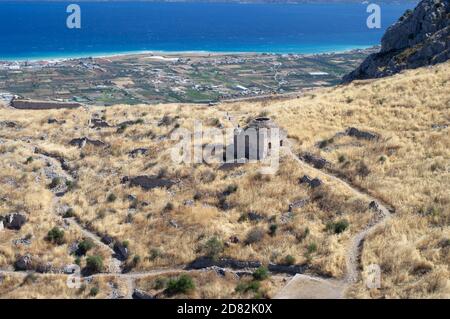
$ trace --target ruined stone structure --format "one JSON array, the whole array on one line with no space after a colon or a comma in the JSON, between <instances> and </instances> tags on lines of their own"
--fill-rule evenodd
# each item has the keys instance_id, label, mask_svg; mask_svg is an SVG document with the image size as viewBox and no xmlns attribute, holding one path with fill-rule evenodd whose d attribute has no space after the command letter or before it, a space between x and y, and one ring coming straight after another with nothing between
<instances>
[{"instance_id":1,"label":"ruined stone structure","mask_svg":"<svg viewBox=\"0 0 450 319\"><path fill-rule=\"evenodd\" d=\"M227 147L226 152L226 158L228 162L231 159L255 161L262 160L270 156L272 152L282 146L286 139L287 133L278 127L269 117L260 117L252 120L247 127L235 129L234 140L232 144Z\"/></svg>"}]
</instances>

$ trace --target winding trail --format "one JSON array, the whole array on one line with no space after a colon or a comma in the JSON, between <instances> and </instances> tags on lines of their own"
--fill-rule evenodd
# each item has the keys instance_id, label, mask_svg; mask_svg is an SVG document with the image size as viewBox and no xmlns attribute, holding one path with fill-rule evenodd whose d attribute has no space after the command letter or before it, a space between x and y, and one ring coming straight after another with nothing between
<instances>
[{"instance_id":1,"label":"winding trail","mask_svg":"<svg viewBox=\"0 0 450 319\"><path fill-rule=\"evenodd\" d=\"M351 240L346 251L346 273L344 279L339 281L332 279L328 279L302 275L295 276L290 283L281 290L276 298L282 298L287 297L294 298L307 298L304 293L305 288L309 286L314 282L318 287L315 292L313 287L308 287L312 292L309 297L314 298L343 298L345 294L345 290L351 285L357 282L359 278L359 257L361 256L364 240L369 235L386 222L391 216L389 209L382 204L381 201L362 191L334 175L318 169L302 161L292 150L290 143L286 143L289 144L283 148L286 154L296 161L302 167L314 172L315 174L323 179L327 179L338 183L343 186L354 195L366 199L368 202L375 203L373 208L374 215L371 221L365 229L355 235ZM297 292L291 290L300 288L303 290Z\"/></svg>"},{"instance_id":2,"label":"winding trail","mask_svg":"<svg viewBox=\"0 0 450 319\"><path fill-rule=\"evenodd\" d=\"M278 294L275 298L291 298L295 299L312 298L344 298L346 289L351 285L358 282L360 264L359 262L362 251L364 240L379 227L381 227L391 216L389 209L384 205L382 201L361 190L342 179L330 173L316 168L303 161L293 152L291 142L287 141L286 145L279 149L284 152L302 167L313 172L319 177L333 181L341 185L351 193L356 196L363 198L369 202L375 204L371 208L374 213L373 218L364 229L351 238L346 251L346 273L344 279L340 280L324 278L300 274L296 275ZM224 112L224 118L230 122L234 128L238 127L237 122L228 112Z\"/></svg>"}]
</instances>

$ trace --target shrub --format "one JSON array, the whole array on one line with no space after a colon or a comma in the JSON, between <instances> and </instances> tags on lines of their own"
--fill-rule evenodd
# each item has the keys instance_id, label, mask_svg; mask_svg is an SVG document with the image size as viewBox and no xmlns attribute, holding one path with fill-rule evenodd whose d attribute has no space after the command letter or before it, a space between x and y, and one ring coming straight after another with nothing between
<instances>
[{"instance_id":1,"label":"shrub","mask_svg":"<svg viewBox=\"0 0 450 319\"><path fill-rule=\"evenodd\" d=\"M257 293L259 290L261 285L260 282L256 281L252 281L250 282L241 282L236 286L235 291L239 293L243 293L251 291L255 293Z\"/></svg>"},{"instance_id":2,"label":"shrub","mask_svg":"<svg viewBox=\"0 0 450 319\"><path fill-rule=\"evenodd\" d=\"M236 192L238 188L238 186L233 184L234 185L231 185L227 186L227 187L223 193L224 196L228 196Z\"/></svg>"},{"instance_id":3,"label":"shrub","mask_svg":"<svg viewBox=\"0 0 450 319\"><path fill-rule=\"evenodd\" d=\"M161 257L162 256L162 252L157 248L153 248L150 250L149 259L149 260L154 261L152 260L156 260L156 259Z\"/></svg>"},{"instance_id":4,"label":"shrub","mask_svg":"<svg viewBox=\"0 0 450 319\"><path fill-rule=\"evenodd\" d=\"M294 257L291 255L287 255L285 258L284 263L287 265L294 265L296 261L295 257Z\"/></svg>"},{"instance_id":5,"label":"shrub","mask_svg":"<svg viewBox=\"0 0 450 319\"><path fill-rule=\"evenodd\" d=\"M336 234L339 234L345 231L349 226L349 225L348 221L344 219L334 223L332 222L327 223L326 229Z\"/></svg>"},{"instance_id":6,"label":"shrub","mask_svg":"<svg viewBox=\"0 0 450 319\"><path fill-rule=\"evenodd\" d=\"M25 164L27 165L32 163L33 161L33 156L32 158L31 156L27 158Z\"/></svg>"},{"instance_id":7,"label":"shrub","mask_svg":"<svg viewBox=\"0 0 450 319\"><path fill-rule=\"evenodd\" d=\"M271 236L275 236L278 228L278 225L276 224L271 224L269 227L269 235Z\"/></svg>"},{"instance_id":8,"label":"shrub","mask_svg":"<svg viewBox=\"0 0 450 319\"><path fill-rule=\"evenodd\" d=\"M86 266L87 270L91 273L98 273L102 271L103 269L103 260L101 256L88 256L86 260Z\"/></svg>"},{"instance_id":9,"label":"shrub","mask_svg":"<svg viewBox=\"0 0 450 319\"><path fill-rule=\"evenodd\" d=\"M174 205L170 202L168 202L163 209L164 212L169 212L173 210L174 209Z\"/></svg>"},{"instance_id":10,"label":"shrub","mask_svg":"<svg viewBox=\"0 0 450 319\"><path fill-rule=\"evenodd\" d=\"M78 244L77 254L80 255L84 255L95 246L94 242L89 238L86 238Z\"/></svg>"},{"instance_id":11,"label":"shrub","mask_svg":"<svg viewBox=\"0 0 450 319\"><path fill-rule=\"evenodd\" d=\"M111 203L116 201L117 198L115 194L112 193L108 195L107 200L107 201Z\"/></svg>"},{"instance_id":12,"label":"shrub","mask_svg":"<svg viewBox=\"0 0 450 319\"><path fill-rule=\"evenodd\" d=\"M172 295L183 293L184 294L194 289L195 289L195 285L192 279L189 275L182 275L176 279L170 279L167 284L167 287L165 291L167 294Z\"/></svg>"},{"instance_id":13,"label":"shrub","mask_svg":"<svg viewBox=\"0 0 450 319\"><path fill-rule=\"evenodd\" d=\"M99 288L97 287L92 287L89 293L89 294L91 297L95 297L99 292Z\"/></svg>"},{"instance_id":14,"label":"shrub","mask_svg":"<svg viewBox=\"0 0 450 319\"><path fill-rule=\"evenodd\" d=\"M166 284L167 284L167 280L164 278L157 278L154 283L153 285L153 289L158 290L165 288Z\"/></svg>"},{"instance_id":15,"label":"shrub","mask_svg":"<svg viewBox=\"0 0 450 319\"><path fill-rule=\"evenodd\" d=\"M70 209L66 209L68 210L64 213L63 218L70 218L75 216L75 213L73 208L68 208Z\"/></svg>"},{"instance_id":16,"label":"shrub","mask_svg":"<svg viewBox=\"0 0 450 319\"><path fill-rule=\"evenodd\" d=\"M224 249L224 245L223 242L216 237L213 237L207 241L204 247L204 250L207 256L213 259L217 259Z\"/></svg>"},{"instance_id":17,"label":"shrub","mask_svg":"<svg viewBox=\"0 0 450 319\"><path fill-rule=\"evenodd\" d=\"M54 244L61 245L64 243L64 231L58 228L59 227L54 227L48 232L47 236L47 240Z\"/></svg>"},{"instance_id":18,"label":"shrub","mask_svg":"<svg viewBox=\"0 0 450 319\"><path fill-rule=\"evenodd\" d=\"M307 250L308 254L311 254L316 252L317 250L317 245L316 243L312 243L307 246Z\"/></svg>"},{"instance_id":19,"label":"shrub","mask_svg":"<svg viewBox=\"0 0 450 319\"><path fill-rule=\"evenodd\" d=\"M55 179L54 177L49 185L49 188L52 189L53 189L59 186L64 183L64 182L63 178L59 177L55 177Z\"/></svg>"},{"instance_id":20,"label":"shrub","mask_svg":"<svg viewBox=\"0 0 450 319\"><path fill-rule=\"evenodd\" d=\"M339 163L343 163L347 160L346 159L345 155L339 155L338 159Z\"/></svg>"},{"instance_id":21,"label":"shrub","mask_svg":"<svg viewBox=\"0 0 450 319\"><path fill-rule=\"evenodd\" d=\"M245 240L245 244L249 245L260 241L262 240L264 236L264 232L262 229L258 228L253 228L255 229L250 230Z\"/></svg>"},{"instance_id":22,"label":"shrub","mask_svg":"<svg viewBox=\"0 0 450 319\"><path fill-rule=\"evenodd\" d=\"M252 275L254 279L260 281L267 279L269 277L269 273L267 268L262 266L255 270Z\"/></svg>"}]
</instances>

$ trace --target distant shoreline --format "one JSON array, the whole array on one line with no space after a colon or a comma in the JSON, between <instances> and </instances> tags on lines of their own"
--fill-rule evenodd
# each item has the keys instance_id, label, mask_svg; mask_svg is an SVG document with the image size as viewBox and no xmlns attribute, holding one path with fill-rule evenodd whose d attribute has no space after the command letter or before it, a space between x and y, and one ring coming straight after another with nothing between
<instances>
[{"instance_id":1,"label":"distant shoreline","mask_svg":"<svg viewBox=\"0 0 450 319\"><path fill-rule=\"evenodd\" d=\"M179 51L170 51L148 50L136 51L101 53L86 53L63 55L48 56L44 55L39 57L21 58L22 57L14 58L6 58L0 57L0 62L12 63L17 62L39 62L43 61L50 62L59 62L71 60L90 58L116 58L139 55L170 56L200 55L261 55L266 54L273 55L277 54L282 55L287 54L309 56L307 55L330 54L337 54L350 52L358 50L367 50L378 47L375 45L365 45L363 46L347 46L341 49L329 50L319 50L315 52L302 52L264 51L259 52L257 51L207 51L201 50Z\"/></svg>"}]
</instances>

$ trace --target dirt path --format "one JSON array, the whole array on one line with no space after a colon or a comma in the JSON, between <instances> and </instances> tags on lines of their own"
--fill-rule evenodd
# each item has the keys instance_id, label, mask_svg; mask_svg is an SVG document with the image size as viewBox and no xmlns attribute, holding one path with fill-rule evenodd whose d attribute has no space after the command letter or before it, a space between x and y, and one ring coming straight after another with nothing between
<instances>
[{"instance_id":1,"label":"dirt path","mask_svg":"<svg viewBox=\"0 0 450 319\"><path fill-rule=\"evenodd\" d=\"M293 153L292 146L289 144L283 148L287 155L296 161L301 166L315 173L320 178L334 181L345 187L349 191L356 196L364 198L369 202L376 203L372 209L374 212L373 220L366 226L366 228L354 236L349 243L346 253L346 274L343 280L339 281L331 279L326 279L307 276L297 276L280 291L276 298L283 298L287 297L294 298L343 298L345 294L345 290L352 284L357 283L359 276L359 257L362 251L364 239L383 224L391 217L389 210L378 200L370 195L365 193L349 184L345 181L331 174L315 168L300 160L300 158ZM305 290L310 291L309 295L305 294Z\"/></svg>"}]
</instances>

